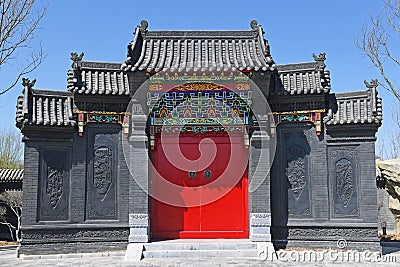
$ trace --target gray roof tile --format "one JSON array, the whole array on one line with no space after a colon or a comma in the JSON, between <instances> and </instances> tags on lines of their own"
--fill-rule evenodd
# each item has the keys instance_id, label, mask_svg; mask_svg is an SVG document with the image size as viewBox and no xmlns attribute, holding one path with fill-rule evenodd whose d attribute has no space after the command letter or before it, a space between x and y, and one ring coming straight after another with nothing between
<instances>
[{"instance_id":1,"label":"gray roof tile","mask_svg":"<svg viewBox=\"0 0 400 267\"><path fill-rule=\"evenodd\" d=\"M23 169L0 169L0 182L21 182L23 179Z\"/></svg>"},{"instance_id":2,"label":"gray roof tile","mask_svg":"<svg viewBox=\"0 0 400 267\"><path fill-rule=\"evenodd\" d=\"M324 62L326 54L322 53L318 56L313 55L315 60L314 62L310 62L293 64L279 65L277 66L279 77L275 91L270 93L277 95L290 95L313 94L318 94L329 93L331 88L330 81L330 73L327 69L326 71Z\"/></svg>"},{"instance_id":3,"label":"gray roof tile","mask_svg":"<svg viewBox=\"0 0 400 267\"><path fill-rule=\"evenodd\" d=\"M18 96L16 120L17 125L20 129L23 125L33 125L56 126L74 126L76 122L73 116L72 109L72 102L73 102L71 94L67 92L40 90L32 89L33 84L29 84L25 83L24 86L23 96Z\"/></svg>"},{"instance_id":4,"label":"gray roof tile","mask_svg":"<svg viewBox=\"0 0 400 267\"><path fill-rule=\"evenodd\" d=\"M382 99L377 96L377 89L376 91L377 82L375 87L373 86L375 79L370 83L365 83L371 86L367 89L369 90L346 93L338 93L330 95L329 109L323 121L328 125L357 124L376 124L380 125L382 120Z\"/></svg>"},{"instance_id":5,"label":"gray roof tile","mask_svg":"<svg viewBox=\"0 0 400 267\"><path fill-rule=\"evenodd\" d=\"M142 21L142 25L137 27L135 33L135 38L128 47L128 54L126 59L122 66L123 71L130 71L143 70L148 72L169 71L211 71L215 70L220 71L225 70L274 70L276 66L271 57L268 43L263 37L263 31L260 25L254 20L251 24L252 30L246 31L147 31L147 22Z\"/></svg>"},{"instance_id":6,"label":"gray roof tile","mask_svg":"<svg viewBox=\"0 0 400 267\"><path fill-rule=\"evenodd\" d=\"M75 61L71 70L68 71L67 86L68 90L73 92L76 94L83 94L88 95L92 94L113 95L129 95L130 91L128 79L128 75L121 70L121 64L115 63L90 62L86 61Z\"/></svg>"}]
</instances>

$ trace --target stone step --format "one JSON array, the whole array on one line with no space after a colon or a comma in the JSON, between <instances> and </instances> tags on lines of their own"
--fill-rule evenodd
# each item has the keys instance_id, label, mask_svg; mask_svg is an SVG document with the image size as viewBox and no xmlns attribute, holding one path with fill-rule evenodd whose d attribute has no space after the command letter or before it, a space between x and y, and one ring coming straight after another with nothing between
<instances>
[{"instance_id":1,"label":"stone step","mask_svg":"<svg viewBox=\"0 0 400 267\"><path fill-rule=\"evenodd\" d=\"M144 251L159 250L256 250L258 244L249 242L250 243L172 243L156 242L154 243L144 243Z\"/></svg>"},{"instance_id":2,"label":"stone step","mask_svg":"<svg viewBox=\"0 0 400 267\"><path fill-rule=\"evenodd\" d=\"M211 257L230 258L257 258L257 250L255 249L253 250L157 250L143 251L143 258L203 258L207 257L207 258Z\"/></svg>"},{"instance_id":3,"label":"stone step","mask_svg":"<svg viewBox=\"0 0 400 267\"><path fill-rule=\"evenodd\" d=\"M202 240L198 241L190 240L170 240L166 241L162 241L147 243L143 244L143 258L192 258L215 257L221 257L225 258L229 257L236 258L253 258L257 257L257 244L248 240Z\"/></svg>"}]
</instances>

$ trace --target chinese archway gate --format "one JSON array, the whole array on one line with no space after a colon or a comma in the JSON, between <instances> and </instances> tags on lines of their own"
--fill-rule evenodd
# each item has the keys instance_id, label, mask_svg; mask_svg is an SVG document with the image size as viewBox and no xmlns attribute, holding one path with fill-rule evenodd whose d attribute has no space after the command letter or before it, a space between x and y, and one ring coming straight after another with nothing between
<instances>
[{"instance_id":1,"label":"chinese archway gate","mask_svg":"<svg viewBox=\"0 0 400 267\"><path fill-rule=\"evenodd\" d=\"M248 238L248 171L247 167L251 92L245 75L239 75L243 82L226 85L235 78L235 75L213 74L204 74L194 83L176 84L168 83L172 75L156 75L150 78L148 101L150 107L149 126L152 165L154 168L151 175L151 234L153 239L194 238ZM225 79L225 85L203 82L208 78L221 79ZM174 79L197 79L196 74L183 74Z\"/></svg>"}]
</instances>

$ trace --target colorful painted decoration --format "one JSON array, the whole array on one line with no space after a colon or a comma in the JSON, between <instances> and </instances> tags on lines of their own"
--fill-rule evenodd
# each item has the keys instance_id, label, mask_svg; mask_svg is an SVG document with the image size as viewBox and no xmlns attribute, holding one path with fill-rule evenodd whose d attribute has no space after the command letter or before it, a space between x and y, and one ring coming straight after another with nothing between
<instances>
[{"instance_id":1,"label":"colorful painted decoration","mask_svg":"<svg viewBox=\"0 0 400 267\"><path fill-rule=\"evenodd\" d=\"M222 92L195 92L185 93L181 92L155 93L148 92L148 97L147 104L150 110L150 124L155 126L174 125L200 124L213 125L233 125L248 124L251 111L250 106L252 102L251 98L252 96L251 91L239 92L224 91Z\"/></svg>"},{"instance_id":2,"label":"colorful painted decoration","mask_svg":"<svg viewBox=\"0 0 400 267\"><path fill-rule=\"evenodd\" d=\"M311 122L315 125L315 130L318 137L322 131L322 123L321 114L326 110L307 110L309 111L289 112L281 112L283 113L275 112L270 115L270 132L273 137L276 133L276 128L278 124L282 123Z\"/></svg>"},{"instance_id":3,"label":"colorful painted decoration","mask_svg":"<svg viewBox=\"0 0 400 267\"><path fill-rule=\"evenodd\" d=\"M78 135L83 137L84 127L87 123L114 123L122 125L124 133L126 136L129 132L129 117L125 116L125 113L116 113L96 112L92 112L88 113L78 113Z\"/></svg>"}]
</instances>

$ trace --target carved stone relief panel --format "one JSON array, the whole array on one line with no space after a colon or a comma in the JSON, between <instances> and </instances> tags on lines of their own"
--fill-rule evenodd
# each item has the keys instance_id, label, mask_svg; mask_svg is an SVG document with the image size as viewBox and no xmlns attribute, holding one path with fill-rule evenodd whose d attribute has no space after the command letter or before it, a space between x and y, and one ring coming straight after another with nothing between
<instances>
[{"instance_id":1,"label":"carved stone relief panel","mask_svg":"<svg viewBox=\"0 0 400 267\"><path fill-rule=\"evenodd\" d=\"M52 160L54 161L49 162L47 166L46 185L46 193L49 199L51 205L53 209L56 208L57 205L60 200L63 193L63 163L57 160Z\"/></svg>"},{"instance_id":2,"label":"carved stone relief panel","mask_svg":"<svg viewBox=\"0 0 400 267\"><path fill-rule=\"evenodd\" d=\"M39 186L38 221L64 221L68 219L69 215L69 192L70 176L69 178L71 162L71 148L61 146L58 144L53 147L49 145L41 148L40 154L41 160Z\"/></svg>"},{"instance_id":3,"label":"carved stone relief panel","mask_svg":"<svg viewBox=\"0 0 400 267\"><path fill-rule=\"evenodd\" d=\"M339 147L329 147L330 178L331 194L332 197L330 201L332 206L332 210L331 213L332 217L359 217L358 196L358 155L357 146L343 146Z\"/></svg>"},{"instance_id":4,"label":"carved stone relief panel","mask_svg":"<svg viewBox=\"0 0 400 267\"><path fill-rule=\"evenodd\" d=\"M306 182L305 149L297 145L292 145L291 147L287 148L286 152L287 160L287 175L290 185L290 189L293 194L295 199L298 201L302 193L306 184Z\"/></svg>"},{"instance_id":5,"label":"carved stone relief panel","mask_svg":"<svg viewBox=\"0 0 400 267\"><path fill-rule=\"evenodd\" d=\"M120 140L120 125L113 125L108 124L104 125L89 125L88 144L87 177L87 187L86 220L118 220L118 215L117 209L118 205L117 193L118 179L118 144Z\"/></svg>"},{"instance_id":6,"label":"carved stone relief panel","mask_svg":"<svg viewBox=\"0 0 400 267\"><path fill-rule=\"evenodd\" d=\"M282 163L284 178L282 182L283 188L286 192L287 197L288 215L296 217L312 217L311 198L311 187L309 165L310 146L309 146L306 134L307 129L291 128L286 130L282 130L281 139L282 137L281 144Z\"/></svg>"},{"instance_id":7,"label":"carved stone relief panel","mask_svg":"<svg viewBox=\"0 0 400 267\"><path fill-rule=\"evenodd\" d=\"M94 187L98 194L102 196L102 202L106 196L106 195L109 190L112 183L113 167L113 152L110 148L105 146L101 146L94 150L93 167L93 183Z\"/></svg>"}]
</instances>

